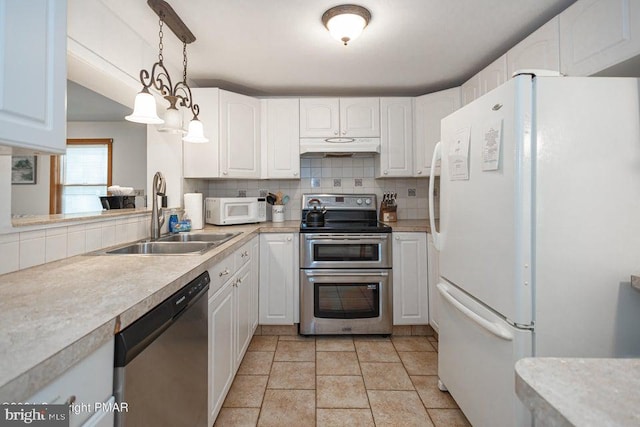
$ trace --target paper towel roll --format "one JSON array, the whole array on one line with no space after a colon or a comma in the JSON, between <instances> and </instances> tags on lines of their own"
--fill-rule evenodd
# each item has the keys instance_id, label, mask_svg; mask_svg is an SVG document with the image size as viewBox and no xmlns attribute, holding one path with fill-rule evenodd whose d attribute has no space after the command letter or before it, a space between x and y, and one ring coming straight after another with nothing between
<instances>
[{"instance_id":1,"label":"paper towel roll","mask_svg":"<svg viewBox=\"0 0 640 427\"><path fill-rule=\"evenodd\" d=\"M203 193L184 193L184 203L185 213L186 217L191 220L192 229L203 229Z\"/></svg>"}]
</instances>

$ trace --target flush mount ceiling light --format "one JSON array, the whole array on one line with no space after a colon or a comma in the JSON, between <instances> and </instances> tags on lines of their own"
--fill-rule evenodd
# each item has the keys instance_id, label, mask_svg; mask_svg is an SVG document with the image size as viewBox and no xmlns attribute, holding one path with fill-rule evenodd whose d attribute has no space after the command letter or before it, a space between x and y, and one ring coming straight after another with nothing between
<instances>
[{"instance_id":1,"label":"flush mount ceiling light","mask_svg":"<svg viewBox=\"0 0 640 427\"><path fill-rule=\"evenodd\" d=\"M193 102L191 90L187 83L187 57L186 48L187 44L195 41L195 37L167 2L160 0L148 0L148 4L159 17L159 48L158 61L151 67L151 74L145 69L140 70L140 81L143 87L140 93L136 96L133 113L124 118L129 121L146 124L163 124L158 130L163 132L184 133L182 122L182 113L178 110L178 106L191 110L193 118L189 124L189 130L183 140L187 142L209 142L204 136L202 123L198 120L199 106ZM165 22L174 33L183 43L183 71L182 80L173 85L169 73L163 64L163 27ZM164 120L157 116L155 99L149 91L151 87L158 91L169 103Z\"/></svg>"},{"instance_id":2,"label":"flush mount ceiling light","mask_svg":"<svg viewBox=\"0 0 640 427\"><path fill-rule=\"evenodd\" d=\"M345 46L351 41L359 37L363 30L368 24L371 18L370 12L363 6L349 4L336 6L326 11L322 17L322 21L325 26L333 37L338 40L343 42Z\"/></svg>"}]
</instances>

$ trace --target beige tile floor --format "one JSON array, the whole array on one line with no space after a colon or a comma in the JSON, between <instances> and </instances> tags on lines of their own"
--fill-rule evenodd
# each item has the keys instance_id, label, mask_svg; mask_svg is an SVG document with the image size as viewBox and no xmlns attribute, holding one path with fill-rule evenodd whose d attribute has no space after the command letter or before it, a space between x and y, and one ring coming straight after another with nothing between
<instances>
[{"instance_id":1,"label":"beige tile floor","mask_svg":"<svg viewBox=\"0 0 640 427\"><path fill-rule=\"evenodd\" d=\"M435 338L422 336L363 337L359 336L323 337L277 336L255 335L250 345L214 426L282 426L286 425L305 426L421 426L454 427L470 425L451 396L437 389L437 342Z\"/></svg>"}]
</instances>

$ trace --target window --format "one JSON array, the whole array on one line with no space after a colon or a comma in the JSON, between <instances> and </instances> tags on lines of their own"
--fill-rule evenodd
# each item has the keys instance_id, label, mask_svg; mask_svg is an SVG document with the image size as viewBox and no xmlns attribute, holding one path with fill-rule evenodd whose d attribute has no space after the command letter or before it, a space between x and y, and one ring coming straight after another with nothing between
<instances>
[{"instance_id":1,"label":"window","mask_svg":"<svg viewBox=\"0 0 640 427\"><path fill-rule=\"evenodd\" d=\"M67 143L67 150L65 155L51 157L51 184L50 213L70 213L93 212L103 210L98 196L107 195L107 187L111 185L112 157L112 139L69 139Z\"/></svg>"}]
</instances>

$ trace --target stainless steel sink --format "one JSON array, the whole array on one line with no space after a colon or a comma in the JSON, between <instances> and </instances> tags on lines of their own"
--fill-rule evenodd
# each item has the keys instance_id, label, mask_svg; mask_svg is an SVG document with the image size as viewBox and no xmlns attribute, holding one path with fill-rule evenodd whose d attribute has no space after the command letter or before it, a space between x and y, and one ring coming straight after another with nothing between
<instances>
[{"instance_id":1,"label":"stainless steel sink","mask_svg":"<svg viewBox=\"0 0 640 427\"><path fill-rule=\"evenodd\" d=\"M242 233L236 232L238 233L180 233L162 237L157 241L164 242L210 242L215 243L219 245Z\"/></svg>"},{"instance_id":2,"label":"stainless steel sink","mask_svg":"<svg viewBox=\"0 0 640 427\"><path fill-rule=\"evenodd\" d=\"M165 242L156 241L152 242L141 242L129 244L125 246L110 250L105 251L106 254L120 255L127 254L163 255L193 254L202 253L216 246L216 244L209 242Z\"/></svg>"},{"instance_id":3,"label":"stainless steel sink","mask_svg":"<svg viewBox=\"0 0 640 427\"><path fill-rule=\"evenodd\" d=\"M178 255L201 254L233 238L242 233L238 232L236 233L181 233L162 237L155 241L145 241L132 243L108 250L104 251L100 251L95 254L120 255Z\"/></svg>"}]
</instances>

